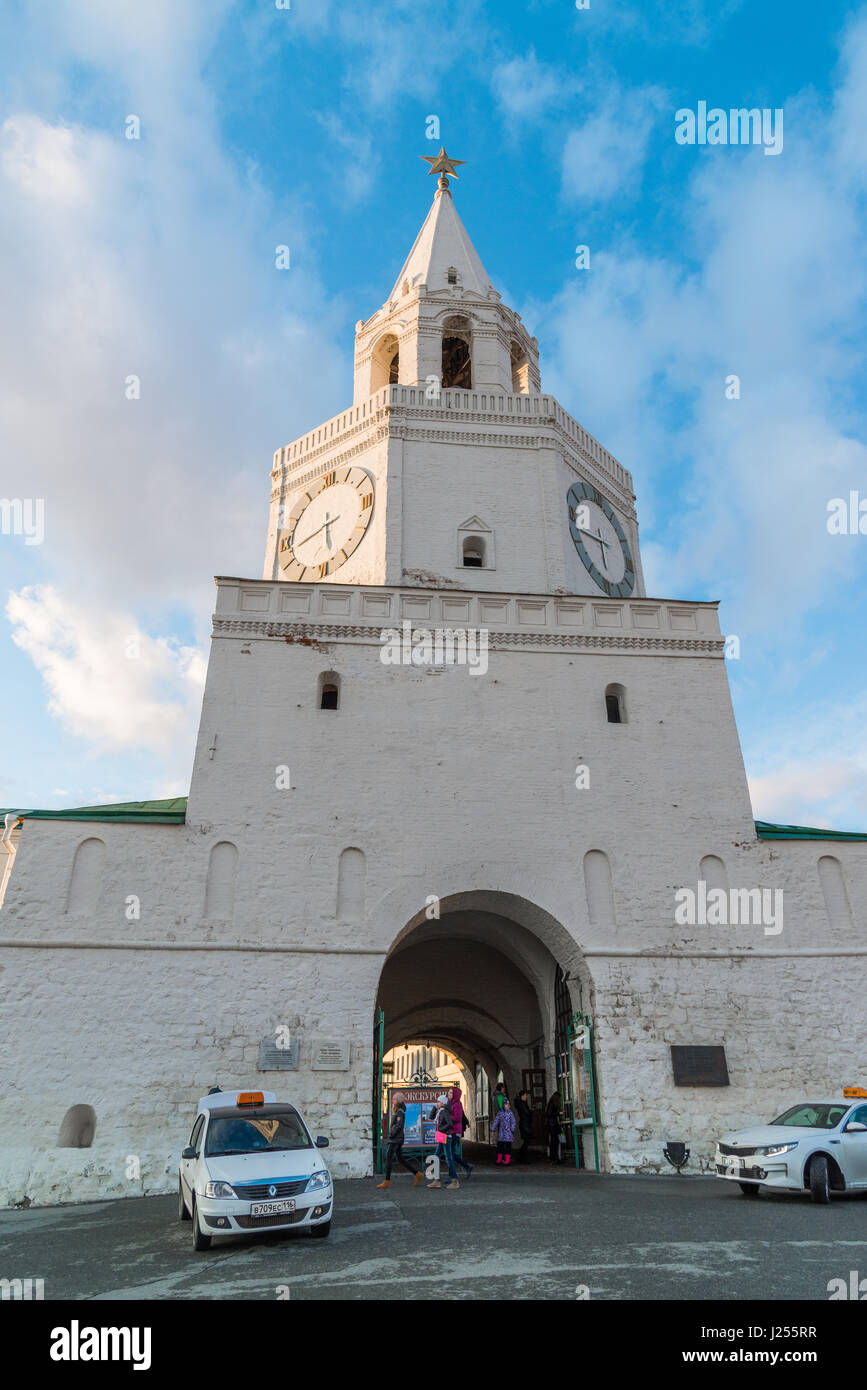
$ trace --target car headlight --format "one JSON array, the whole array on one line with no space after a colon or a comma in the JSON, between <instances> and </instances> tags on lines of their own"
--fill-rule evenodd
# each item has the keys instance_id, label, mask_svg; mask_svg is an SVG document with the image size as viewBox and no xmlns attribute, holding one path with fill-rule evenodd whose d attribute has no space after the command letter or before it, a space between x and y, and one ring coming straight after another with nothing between
<instances>
[{"instance_id":1,"label":"car headlight","mask_svg":"<svg viewBox=\"0 0 867 1390\"><path fill-rule=\"evenodd\" d=\"M236 1194L232 1186L228 1183L224 1181L208 1181L205 1186L204 1193L205 1197L210 1198L235 1198Z\"/></svg>"},{"instance_id":2,"label":"car headlight","mask_svg":"<svg viewBox=\"0 0 867 1390\"><path fill-rule=\"evenodd\" d=\"M329 1186L331 1181L329 1172L320 1171L313 1174L309 1180L307 1186L307 1191L325 1188Z\"/></svg>"},{"instance_id":3,"label":"car headlight","mask_svg":"<svg viewBox=\"0 0 867 1390\"><path fill-rule=\"evenodd\" d=\"M790 1143L761 1148L757 1148L756 1153L765 1156L778 1156L786 1153L796 1148L798 1141L790 1142Z\"/></svg>"}]
</instances>

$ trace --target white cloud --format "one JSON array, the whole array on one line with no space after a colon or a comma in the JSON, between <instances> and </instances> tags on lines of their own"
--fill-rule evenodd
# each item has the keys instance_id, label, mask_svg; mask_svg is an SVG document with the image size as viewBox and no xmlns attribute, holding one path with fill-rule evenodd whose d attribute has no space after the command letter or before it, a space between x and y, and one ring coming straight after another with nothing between
<instances>
[{"instance_id":1,"label":"white cloud","mask_svg":"<svg viewBox=\"0 0 867 1390\"><path fill-rule=\"evenodd\" d=\"M52 127L30 113L5 119L0 132L0 169L7 180L24 194L57 202L81 197L87 186L87 177L83 166L86 160L106 152L107 141L82 141L79 133L68 127Z\"/></svg>"},{"instance_id":2,"label":"white cloud","mask_svg":"<svg viewBox=\"0 0 867 1390\"><path fill-rule=\"evenodd\" d=\"M13 628L12 641L29 655L41 675L48 694L48 710L70 730L101 752L125 749L146 749L165 757L182 746L187 753L195 734L205 675L205 652L145 634L131 615L113 612L86 610L51 588L28 587L10 597L6 610Z\"/></svg>"},{"instance_id":3,"label":"white cloud","mask_svg":"<svg viewBox=\"0 0 867 1390\"><path fill-rule=\"evenodd\" d=\"M633 189L643 169L654 122L665 108L665 95L661 88L651 86L624 91L615 86L606 86L597 105L566 138L562 160L562 190L566 197L600 201L608 199L626 189Z\"/></svg>"},{"instance_id":4,"label":"white cloud","mask_svg":"<svg viewBox=\"0 0 867 1390\"><path fill-rule=\"evenodd\" d=\"M863 830L867 824L867 754L862 735L867 718L867 699L862 697L847 703L834 702L822 705L812 702L801 710L797 716L781 723L767 722L760 738L751 738L744 749L753 771L749 781L754 813L758 819L847 830Z\"/></svg>"},{"instance_id":5,"label":"white cloud","mask_svg":"<svg viewBox=\"0 0 867 1390\"><path fill-rule=\"evenodd\" d=\"M573 77L561 74L553 66L541 63L532 48L525 56L518 56L496 65L491 75L491 86L494 97L503 114L511 120L535 119L553 105L561 105L579 86Z\"/></svg>"},{"instance_id":6,"label":"white cloud","mask_svg":"<svg viewBox=\"0 0 867 1390\"><path fill-rule=\"evenodd\" d=\"M39 555L45 580L74 588L77 596L122 592L127 606L170 607L183 592L201 627L212 605L212 573L258 573L262 562L272 451L346 404L350 374L345 350L335 342L341 307L328 301L318 281L308 213L294 190L278 205L258 185L254 170L239 171L220 153L188 38L190 69L181 88L189 104L182 116L178 91L170 98L175 127L164 139L165 108L142 103L142 140L124 139L122 105L114 133L51 121L26 110L6 116L0 143L0 299L4 304L4 333L0 353L0 411L4 419L0 494L45 498L46 536ZM109 40L94 29L103 7L89 6L75 52L106 56ZM164 45L155 33L141 65L156 67ZM275 269L275 246L291 245L292 270ZM135 65L125 31L115 36L121 64ZM126 399L125 380L132 374L140 378L141 399ZM187 48L166 43L166 61L174 70ZM161 96L165 73L153 79Z\"/></svg>"}]
</instances>

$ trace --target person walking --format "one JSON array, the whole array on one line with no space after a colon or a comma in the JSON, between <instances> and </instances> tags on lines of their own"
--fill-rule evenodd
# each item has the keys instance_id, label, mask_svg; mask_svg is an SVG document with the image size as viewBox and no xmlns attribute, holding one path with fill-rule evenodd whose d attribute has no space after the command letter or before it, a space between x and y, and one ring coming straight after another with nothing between
<instances>
[{"instance_id":1,"label":"person walking","mask_svg":"<svg viewBox=\"0 0 867 1390\"><path fill-rule=\"evenodd\" d=\"M421 1167L415 1167L415 1161L405 1159L402 1152L405 1128L405 1102L395 1099L389 1131L385 1159L385 1179L378 1184L376 1188L389 1188L391 1184L391 1174L394 1161L398 1162L401 1166L414 1175L414 1185L418 1185L422 1179Z\"/></svg>"},{"instance_id":2,"label":"person walking","mask_svg":"<svg viewBox=\"0 0 867 1390\"><path fill-rule=\"evenodd\" d=\"M468 1178L471 1174L474 1166L464 1160L462 1153L462 1138L468 1124L461 1100L461 1087L455 1083L452 1088L450 1107L452 1123L452 1129L448 1141L451 1146L453 1166L457 1165L463 1168Z\"/></svg>"},{"instance_id":3,"label":"person walking","mask_svg":"<svg viewBox=\"0 0 867 1390\"><path fill-rule=\"evenodd\" d=\"M497 1133L498 1137L497 1150L497 1164L509 1165L511 1161L511 1149L513 1137L517 1126L517 1121L508 1098L504 1097L503 1107L498 1113L491 1127L491 1133Z\"/></svg>"},{"instance_id":4,"label":"person walking","mask_svg":"<svg viewBox=\"0 0 867 1390\"><path fill-rule=\"evenodd\" d=\"M527 1153L533 1130L533 1114L528 1099L529 1092L525 1089L521 1089L515 1098L514 1108L522 1142L521 1147L516 1156L517 1162L524 1163L528 1161Z\"/></svg>"},{"instance_id":5,"label":"person walking","mask_svg":"<svg viewBox=\"0 0 867 1390\"><path fill-rule=\"evenodd\" d=\"M495 1116L503 1107L503 1103L506 1097L505 1092L505 1087L504 1083L498 1083L493 1096L493 1100Z\"/></svg>"},{"instance_id":6,"label":"person walking","mask_svg":"<svg viewBox=\"0 0 867 1390\"><path fill-rule=\"evenodd\" d=\"M444 1093L437 1097L436 1127L435 1132L436 1147L435 1152L438 1158L447 1162L450 1181L446 1184L447 1189L458 1189L460 1185L458 1181L452 1153L452 1147L449 1141L452 1130L451 1108L448 1096ZM427 1185L429 1190L442 1187L442 1183L436 1178Z\"/></svg>"},{"instance_id":7,"label":"person walking","mask_svg":"<svg viewBox=\"0 0 867 1390\"><path fill-rule=\"evenodd\" d=\"M548 1149L548 1160L557 1164L561 1163L560 1148L560 1139L561 1121L559 1092L555 1091L549 1098L546 1111L546 1134Z\"/></svg>"}]
</instances>

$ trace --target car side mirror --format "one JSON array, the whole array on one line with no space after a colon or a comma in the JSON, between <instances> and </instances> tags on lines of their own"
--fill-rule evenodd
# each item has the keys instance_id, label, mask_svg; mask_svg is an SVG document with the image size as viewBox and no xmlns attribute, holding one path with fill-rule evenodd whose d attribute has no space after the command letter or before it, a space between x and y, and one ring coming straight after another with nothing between
<instances>
[{"instance_id":1,"label":"car side mirror","mask_svg":"<svg viewBox=\"0 0 867 1390\"><path fill-rule=\"evenodd\" d=\"M188 1146L183 1149L181 1156L182 1159L193 1159L197 1157L197 1151L195 1147L191 1146Z\"/></svg>"},{"instance_id":2,"label":"car side mirror","mask_svg":"<svg viewBox=\"0 0 867 1390\"><path fill-rule=\"evenodd\" d=\"M850 1133L856 1133L867 1132L867 1125L864 1124L858 1121L850 1121L845 1127L845 1132Z\"/></svg>"},{"instance_id":3,"label":"car side mirror","mask_svg":"<svg viewBox=\"0 0 867 1390\"><path fill-rule=\"evenodd\" d=\"M316 1140L316 1147L321 1148L328 1147L330 1142L328 1138L322 1136L318 1136Z\"/></svg>"}]
</instances>

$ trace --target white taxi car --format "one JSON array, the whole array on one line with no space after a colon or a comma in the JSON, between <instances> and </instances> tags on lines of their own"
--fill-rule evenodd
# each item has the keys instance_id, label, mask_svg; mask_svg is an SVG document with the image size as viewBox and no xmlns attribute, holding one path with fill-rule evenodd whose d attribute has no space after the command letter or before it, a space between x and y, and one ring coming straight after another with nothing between
<instances>
[{"instance_id":1,"label":"white taxi car","mask_svg":"<svg viewBox=\"0 0 867 1390\"><path fill-rule=\"evenodd\" d=\"M717 1176L737 1182L745 1196L757 1196L761 1188L796 1191L809 1190L814 1202L828 1203L831 1191L867 1190L867 1088L850 1086L843 1088L843 1098L809 1101L790 1108L768 1125L753 1127L723 1136L718 1143L715 1162Z\"/></svg>"},{"instance_id":2,"label":"white taxi car","mask_svg":"<svg viewBox=\"0 0 867 1390\"><path fill-rule=\"evenodd\" d=\"M329 1235L333 1206L332 1178L318 1149L328 1146L327 1137L314 1140L299 1111L290 1104L277 1102L273 1092L215 1091L200 1100L188 1146L182 1151L179 1169L178 1220L191 1220L194 1250L208 1250L215 1234L228 1234L280 1228L306 1230L316 1237Z\"/></svg>"}]
</instances>

